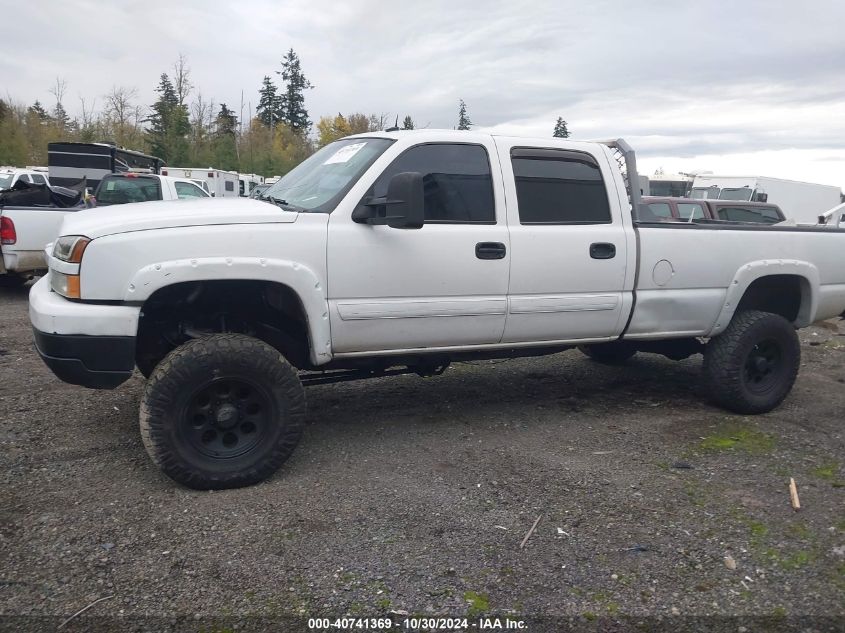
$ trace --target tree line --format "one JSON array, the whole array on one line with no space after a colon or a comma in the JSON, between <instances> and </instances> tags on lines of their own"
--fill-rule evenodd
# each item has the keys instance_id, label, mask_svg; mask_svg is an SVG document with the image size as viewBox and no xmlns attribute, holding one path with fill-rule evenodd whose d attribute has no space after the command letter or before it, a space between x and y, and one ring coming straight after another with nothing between
<instances>
[{"instance_id":1,"label":"tree line","mask_svg":"<svg viewBox=\"0 0 845 633\"><path fill-rule=\"evenodd\" d=\"M115 86L100 100L80 97L80 114L73 118L65 108L66 82L58 78L49 91L55 100L52 108L36 101L29 107L0 98L0 165L47 165L47 143L55 141L105 142L159 156L172 166L212 166L220 169L268 175L283 175L321 146L344 136L393 128L415 130L416 124L409 114L400 121L388 114L339 113L335 116L323 116L313 125L306 107L306 94L313 86L304 73L298 54L291 48L281 59L280 69L264 77L258 91L258 101L254 112L237 111L229 104L208 99L193 82L187 59L181 54L170 70L160 75L154 103L148 106L140 104L136 87ZM459 99L456 129L469 130L472 125L464 99ZM552 135L567 138L569 134L566 123L559 117Z\"/></svg>"}]
</instances>

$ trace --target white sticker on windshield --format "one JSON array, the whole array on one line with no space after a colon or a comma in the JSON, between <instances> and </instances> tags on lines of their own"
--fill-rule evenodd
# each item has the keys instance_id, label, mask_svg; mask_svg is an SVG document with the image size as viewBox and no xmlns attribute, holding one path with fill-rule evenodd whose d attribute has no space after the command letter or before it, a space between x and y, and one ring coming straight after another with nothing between
<instances>
[{"instance_id":1,"label":"white sticker on windshield","mask_svg":"<svg viewBox=\"0 0 845 633\"><path fill-rule=\"evenodd\" d=\"M113 180L107 182L107 190L109 191L113 191L115 187L115 181Z\"/></svg>"},{"instance_id":2,"label":"white sticker on windshield","mask_svg":"<svg viewBox=\"0 0 845 633\"><path fill-rule=\"evenodd\" d=\"M343 163L347 162L365 146L367 142L361 142L348 145L341 148L337 151L323 163L324 165L328 164Z\"/></svg>"}]
</instances>

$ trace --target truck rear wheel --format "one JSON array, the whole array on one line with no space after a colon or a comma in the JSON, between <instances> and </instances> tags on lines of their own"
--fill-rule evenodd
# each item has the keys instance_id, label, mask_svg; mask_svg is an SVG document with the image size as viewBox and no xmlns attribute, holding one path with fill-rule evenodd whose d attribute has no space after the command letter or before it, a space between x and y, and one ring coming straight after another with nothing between
<instances>
[{"instance_id":1,"label":"truck rear wheel","mask_svg":"<svg viewBox=\"0 0 845 633\"><path fill-rule=\"evenodd\" d=\"M220 489L241 487L257 483L272 475L291 454L301 438L305 420L305 394L296 371L275 349L260 340L240 334L219 334L192 340L170 352L154 369L145 387L140 410L140 424L142 439L151 458L169 477L186 486L197 489Z\"/></svg>"},{"instance_id":2,"label":"truck rear wheel","mask_svg":"<svg viewBox=\"0 0 845 633\"><path fill-rule=\"evenodd\" d=\"M723 333L709 342L704 355L704 373L713 399L724 408L743 414L765 413L777 407L789 393L796 378L800 362L800 344L795 330L791 323L780 315L754 310L738 312Z\"/></svg>"},{"instance_id":3,"label":"truck rear wheel","mask_svg":"<svg viewBox=\"0 0 845 633\"><path fill-rule=\"evenodd\" d=\"M632 357L637 353L636 349L628 343L620 341L615 342L578 346L579 350L591 359L599 363L611 365L620 364L626 361Z\"/></svg>"}]
</instances>

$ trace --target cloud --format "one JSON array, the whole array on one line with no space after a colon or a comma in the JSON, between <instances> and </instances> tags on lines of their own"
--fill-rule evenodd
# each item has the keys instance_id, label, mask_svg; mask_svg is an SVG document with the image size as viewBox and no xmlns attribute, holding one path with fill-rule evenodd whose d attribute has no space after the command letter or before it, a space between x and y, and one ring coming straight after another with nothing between
<instances>
[{"instance_id":1,"label":"cloud","mask_svg":"<svg viewBox=\"0 0 845 633\"><path fill-rule=\"evenodd\" d=\"M52 102L48 89L57 75L68 80L67 110L78 111L79 95L99 100L114 84L138 88L140 102L151 104L160 73L169 71L180 53L187 55L194 82L203 95L240 110L242 93L244 117L254 110L262 77L274 74L286 49L295 48L314 87L305 101L313 118L344 112L411 114L420 125L454 127L459 99L464 98L476 127L506 133L549 136L557 116L564 116L577 138L625 136L635 142L642 156L681 162L698 157L755 156L759 153L797 151L793 156L816 163L845 145L845 43L841 34L845 5L835 0L820 0L800 9L785 0L716 1L705 3L671 3L663 0L570 2L532 0L396 3L368 0L338 3L327 0L245 0L235 3L153 0L142 3L104 3L93 0L65 0L46 11L37 2L16 5L14 27L6 26L0 58L0 78L13 99ZM840 172L836 182L845 186L845 172Z\"/></svg>"}]
</instances>

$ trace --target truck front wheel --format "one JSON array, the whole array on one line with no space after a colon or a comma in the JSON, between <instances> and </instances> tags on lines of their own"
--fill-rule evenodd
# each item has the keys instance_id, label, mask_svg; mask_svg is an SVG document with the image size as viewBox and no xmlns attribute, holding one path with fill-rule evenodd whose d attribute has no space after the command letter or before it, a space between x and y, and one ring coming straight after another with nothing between
<instances>
[{"instance_id":1,"label":"truck front wheel","mask_svg":"<svg viewBox=\"0 0 845 633\"><path fill-rule=\"evenodd\" d=\"M218 489L242 487L262 481L274 473L294 450L302 435L305 419L305 395L296 371L275 349L260 340L240 334L219 334L192 340L170 352L153 370L145 387L140 410L140 424L142 439L151 458L169 477L188 487L198 489Z\"/></svg>"},{"instance_id":2,"label":"truck front wheel","mask_svg":"<svg viewBox=\"0 0 845 633\"><path fill-rule=\"evenodd\" d=\"M780 315L754 310L749 310L736 313L725 331L708 343L704 356L704 373L713 399L724 408L743 414L765 413L777 407L789 393L796 378L800 362L800 344L795 330L791 323Z\"/></svg>"}]
</instances>

